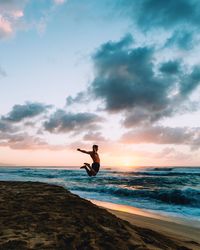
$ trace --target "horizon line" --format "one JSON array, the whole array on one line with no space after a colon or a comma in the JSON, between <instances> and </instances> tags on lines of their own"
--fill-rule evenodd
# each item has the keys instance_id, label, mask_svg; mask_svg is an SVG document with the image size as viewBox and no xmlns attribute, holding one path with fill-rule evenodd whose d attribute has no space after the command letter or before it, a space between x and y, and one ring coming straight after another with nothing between
<instances>
[{"instance_id":1,"label":"horizon line","mask_svg":"<svg viewBox=\"0 0 200 250\"><path fill-rule=\"evenodd\" d=\"M121 166L109 165L107 166L102 166L101 168L105 169L110 168L133 168L150 167L155 167L153 168L160 167L166 167L170 168L181 167L200 167L200 165L192 165L194 166L188 165L144 165L126 166ZM14 165L4 164L6 165L1 164L0 167L19 167L24 168L22 167L29 168L61 168L80 168L80 166L79 165L75 166L68 166L56 165L52 166L46 165Z\"/></svg>"}]
</instances>

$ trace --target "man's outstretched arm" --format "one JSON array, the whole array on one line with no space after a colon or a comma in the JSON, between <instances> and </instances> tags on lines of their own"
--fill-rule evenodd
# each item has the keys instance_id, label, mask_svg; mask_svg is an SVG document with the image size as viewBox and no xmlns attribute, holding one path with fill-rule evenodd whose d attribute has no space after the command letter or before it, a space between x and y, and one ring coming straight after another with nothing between
<instances>
[{"instance_id":1,"label":"man's outstretched arm","mask_svg":"<svg viewBox=\"0 0 200 250\"><path fill-rule=\"evenodd\" d=\"M82 150L78 148L77 151L79 151L83 153L90 154L90 151L88 151Z\"/></svg>"}]
</instances>

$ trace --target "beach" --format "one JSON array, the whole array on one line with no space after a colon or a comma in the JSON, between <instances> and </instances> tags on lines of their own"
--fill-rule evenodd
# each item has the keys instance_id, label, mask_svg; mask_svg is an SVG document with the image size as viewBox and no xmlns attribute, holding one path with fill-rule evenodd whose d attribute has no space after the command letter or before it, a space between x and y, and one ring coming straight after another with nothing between
<instances>
[{"instance_id":1,"label":"beach","mask_svg":"<svg viewBox=\"0 0 200 250\"><path fill-rule=\"evenodd\" d=\"M148 211L129 206L114 204L106 202L96 201L91 201L95 204L101 207L105 208L110 212L122 219L127 221L132 224L135 225L155 230L155 231L160 232L178 238L182 240L188 239L188 241L195 241L200 243L200 223L196 221L188 220L180 218L161 215L159 214L151 213Z\"/></svg>"},{"instance_id":2,"label":"beach","mask_svg":"<svg viewBox=\"0 0 200 250\"><path fill-rule=\"evenodd\" d=\"M178 231L186 229L184 225L179 225L179 229L174 227L174 231L168 232L163 229L165 225L163 221L159 221L154 218L148 218L144 216L131 214L119 211L109 210L110 212L74 194L59 186L36 182L30 182L0 181L0 188L0 249L16 249L53 249L110 249L150 249L154 250L159 249L200 249L199 239L191 238L190 231L187 237L182 237L178 236Z\"/></svg>"},{"instance_id":3,"label":"beach","mask_svg":"<svg viewBox=\"0 0 200 250\"><path fill-rule=\"evenodd\" d=\"M185 241L185 240L198 242L200 245L200 229L192 226L192 224L188 225L179 224L174 218L174 222L169 222L164 220L147 217L135 214L132 214L115 210L107 210L114 214L118 217L129 222L134 225L151 229L169 236L172 237L178 238L181 240ZM197 249L200 249L199 245Z\"/></svg>"}]
</instances>

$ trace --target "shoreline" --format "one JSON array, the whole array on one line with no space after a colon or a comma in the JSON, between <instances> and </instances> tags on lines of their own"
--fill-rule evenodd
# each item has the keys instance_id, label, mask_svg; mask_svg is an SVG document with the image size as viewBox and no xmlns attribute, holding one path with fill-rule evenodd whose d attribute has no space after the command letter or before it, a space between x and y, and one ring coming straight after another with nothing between
<instances>
[{"instance_id":1,"label":"shoreline","mask_svg":"<svg viewBox=\"0 0 200 250\"><path fill-rule=\"evenodd\" d=\"M131 206L115 204L107 202L104 202L96 200L89 200L94 204L104 208L119 218L127 221L133 225L143 227L141 228L146 228L160 232L171 237L175 237L181 240L187 239L193 241L200 243L200 223L192 220L188 220L180 218L169 216L156 214L137 208Z\"/></svg>"},{"instance_id":2,"label":"shoreline","mask_svg":"<svg viewBox=\"0 0 200 250\"><path fill-rule=\"evenodd\" d=\"M119 204L108 202L91 199L87 199L96 205L107 209L110 210L128 213L131 214L137 215L154 219L157 219L169 222L172 222L186 226L191 226L195 228L200 229L200 221L196 221L195 219L188 219L181 217L173 216L166 214L162 214L151 211L149 211L145 209L139 208L132 206Z\"/></svg>"}]
</instances>

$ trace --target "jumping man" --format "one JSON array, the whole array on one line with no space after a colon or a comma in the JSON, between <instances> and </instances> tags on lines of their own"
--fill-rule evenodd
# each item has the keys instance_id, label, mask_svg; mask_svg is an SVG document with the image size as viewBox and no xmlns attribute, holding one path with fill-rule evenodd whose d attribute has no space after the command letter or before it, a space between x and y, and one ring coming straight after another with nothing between
<instances>
[{"instance_id":1,"label":"jumping man","mask_svg":"<svg viewBox=\"0 0 200 250\"><path fill-rule=\"evenodd\" d=\"M100 166L100 160L99 156L97 152L98 151L98 147L97 145L93 145L93 151L88 151L82 150L78 148L77 150L83 153L89 154L91 157L93 161L92 165L91 167L89 163L84 163L84 166L81 167L81 169L84 168L89 176L94 176L98 173Z\"/></svg>"}]
</instances>

